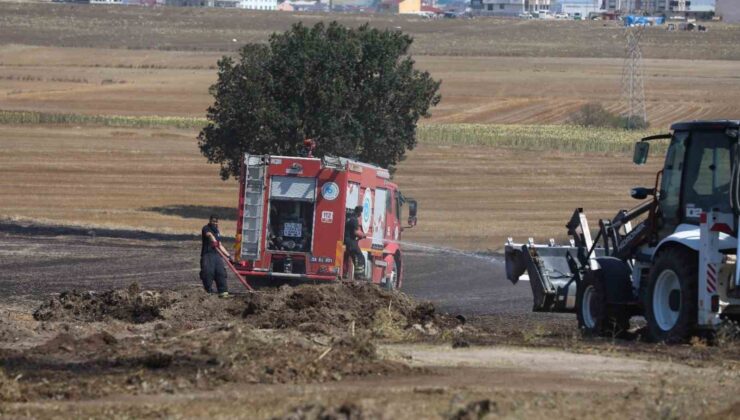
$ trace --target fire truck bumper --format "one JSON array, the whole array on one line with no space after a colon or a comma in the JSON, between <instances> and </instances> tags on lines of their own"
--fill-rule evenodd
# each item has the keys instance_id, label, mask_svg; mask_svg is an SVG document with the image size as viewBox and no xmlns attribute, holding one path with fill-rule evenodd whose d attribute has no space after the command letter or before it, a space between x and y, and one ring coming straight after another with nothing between
<instances>
[{"instance_id":1,"label":"fire truck bumper","mask_svg":"<svg viewBox=\"0 0 740 420\"><path fill-rule=\"evenodd\" d=\"M240 274L246 277L250 284L254 287L272 287L284 285L314 284L335 281L339 279L336 274L301 274L289 273L237 270Z\"/></svg>"}]
</instances>

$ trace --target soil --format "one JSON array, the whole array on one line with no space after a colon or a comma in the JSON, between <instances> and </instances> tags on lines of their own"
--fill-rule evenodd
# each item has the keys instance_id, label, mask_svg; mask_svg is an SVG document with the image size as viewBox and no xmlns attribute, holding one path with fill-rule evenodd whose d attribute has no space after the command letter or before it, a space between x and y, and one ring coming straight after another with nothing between
<instances>
[{"instance_id":1,"label":"soil","mask_svg":"<svg viewBox=\"0 0 740 420\"><path fill-rule=\"evenodd\" d=\"M735 343L712 346L696 342L685 346L660 346L633 341L585 340L552 322L547 331L535 317L512 323L512 315L463 317L442 313L430 302L419 302L399 291L386 291L370 284L344 283L267 289L223 299L194 288L149 291L134 283L125 288L106 291L65 291L34 308L16 304L3 324L0 358L0 415L15 417L31 412L34 417L54 417L62 413L79 417L101 417L109 413L132 417L208 416L289 419L345 419L412 418L420 416L453 419L481 419L493 415L539 417L546 413L523 402L532 399L567 417L583 415L582 408L615 409L596 395L574 406L571 396L596 391L613 396L627 394L641 410L637 417L654 415L649 401L664 398L668 414L684 410L679 383L707 396L722 390L721 407L734 415L740 362ZM194 402L211 400L217 402L215 410ZM630 391L637 377L647 386ZM555 400L540 400L556 388ZM678 364L667 361L684 353ZM637 358L614 357L632 352ZM245 406L253 407L247 414L238 410ZM663 392L676 392L671 397L659 397Z\"/></svg>"},{"instance_id":2,"label":"soil","mask_svg":"<svg viewBox=\"0 0 740 420\"><path fill-rule=\"evenodd\" d=\"M339 284L273 289L222 299L191 289L175 291L144 290L135 282L127 288L102 292L76 291L64 292L42 304L33 314L36 324L31 330L26 324L16 325L17 332L13 333L13 323L4 324L5 335L19 338L0 347L5 375L3 381L14 385L3 392L3 399L14 401L32 401L41 399L72 400L126 394L170 393L187 390L208 390L226 383L302 383L334 381L350 376L384 375L411 372L416 370L401 362L381 360L376 352L376 342L445 340L468 332L458 319L448 315L437 314L434 305L427 303L418 304L401 292L389 292L369 284Z\"/></svg>"},{"instance_id":3,"label":"soil","mask_svg":"<svg viewBox=\"0 0 740 420\"><path fill-rule=\"evenodd\" d=\"M635 318L631 339L581 337L572 314L531 313L529 284L512 285L503 280L502 266L495 257L454 253L441 255L445 250L408 247L403 292L391 292L366 284L338 284L261 290L224 299L202 292L191 262L199 244L168 237L139 237L137 232L94 236L49 228L5 233L0 246L4 276L0 282L6 292L0 301L0 414L4 418L164 418L481 418L487 416L539 418L610 417L629 409L634 418L692 417L720 412L726 417L736 416L740 382L740 352L735 332L729 328L715 342L697 336L691 343L668 346L639 340L641 323ZM696 401L711 401L711 410ZM74 285L78 290L64 291L63 286Z\"/></svg>"}]
</instances>

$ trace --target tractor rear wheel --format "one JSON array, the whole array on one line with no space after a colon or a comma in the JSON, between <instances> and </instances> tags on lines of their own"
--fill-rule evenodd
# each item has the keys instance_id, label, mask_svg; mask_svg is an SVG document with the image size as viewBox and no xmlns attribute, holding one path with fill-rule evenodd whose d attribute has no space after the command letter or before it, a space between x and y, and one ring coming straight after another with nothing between
<instances>
[{"instance_id":1,"label":"tractor rear wheel","mask_svg":"<svg viewBox=\"0 0 740 420\"><path fill-rule=\"evenodd\" d=\"M657 256L648 280L646 301L644 305L647 322L648 336L652 341L679 342L686 341L696 326L697 318L698 259L696 253L685 248L675 247L662 252Z\"/></svg>"}]
</instances>

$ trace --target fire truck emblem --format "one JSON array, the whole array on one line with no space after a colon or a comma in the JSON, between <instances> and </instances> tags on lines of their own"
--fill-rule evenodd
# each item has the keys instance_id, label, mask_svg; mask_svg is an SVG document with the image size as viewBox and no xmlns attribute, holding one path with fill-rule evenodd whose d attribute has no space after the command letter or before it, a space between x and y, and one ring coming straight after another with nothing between
<instances>
[{"instance_id":1,"label":"fire truck emblem","mask_svg":"<svg viewBox=\"0 0 740 420\"><path fill-rule=\"evenodd\" d=\"M362 216L362 228L365 233L369 231L372 213L372 204L371 189L367 188L364 193L362 207L363 207Z\"/></svg>"},{"instance_id":2,"label":"fire truck emblem","mask_svg":"<svg viewBox=\"0 0 740 420\"><path fill-rule=\"evenodd\" d=\"M337 184L333 182L327 182L322 186L321 193L324 199L331 201L335 200L339 195L339 188Z\"/></svg>"}]
</instances>

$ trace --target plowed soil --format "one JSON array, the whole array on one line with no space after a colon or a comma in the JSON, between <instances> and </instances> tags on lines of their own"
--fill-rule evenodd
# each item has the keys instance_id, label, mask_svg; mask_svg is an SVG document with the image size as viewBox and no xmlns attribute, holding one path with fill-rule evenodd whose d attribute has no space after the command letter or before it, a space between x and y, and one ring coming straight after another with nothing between
<instances>
[{"instance_id":1,"label":"plowed soil","mask_svg":"<svg viewBox=\"0 0 740 420\"><path fill-rule=\"evenodd\" d=\"M345 377L410 373L415 370L403 363L379 360L374 341L415 341L430 337L443 337L448 340L472 329L451 316L437 314L432 304L415 302L403 294L387 292L369 284L341 284L278 289L240 295L227 300L207 295L198 290L170 291L143 290L135 283L125 289L101 292L64 292L42 304L33 314L36 323L5 323L6 335L25 338L4 343L0 348L5 375L3 381L12 385L2 394L6 401L29 401L48 399L87 399L127 393L137 394L211 389L226 383L301 383L335 381Z\"/></svg>"},{"instance_id":2,"label":"plowed soil","mask_svg":"<svg viewBox=\"0 0 740 420\"><path fill-rule=\"evenodd\" d=\"M703 413L687 402L686 393L712 398L727 414L737 415L738 369L740 358L736 344L725 342L713 346L698 340L687 346L657 346L633 340L583 340L570 328L547 325L528 317L512 324L511 316L498 318L457 316L441 313L430 303L417 301L400 292L389 292L368 284L309 285L259 291L222 299L193 288L143 291L137 282L124 289L96 291L71 291L52 296L35 308L4 310L0 348L0 415L7 417L101 417L108 415L140 417L229 417L295 419L430 418L479 419L497 415L542 418L553 411L567 417L612 412L622 403L638 417ZM576 395L589 396L574 404Z\"/></svg>"}]
</instances>

